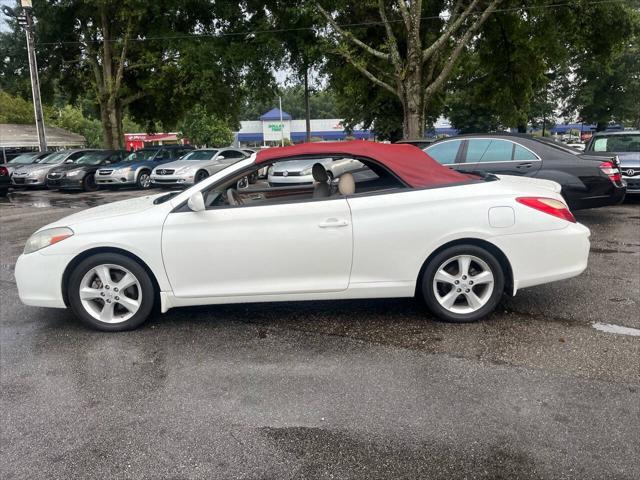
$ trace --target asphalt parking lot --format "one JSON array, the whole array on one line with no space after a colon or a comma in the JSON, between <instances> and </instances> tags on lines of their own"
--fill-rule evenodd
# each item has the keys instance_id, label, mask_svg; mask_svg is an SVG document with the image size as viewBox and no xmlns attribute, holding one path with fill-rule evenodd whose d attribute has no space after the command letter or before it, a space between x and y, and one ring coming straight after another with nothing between
<instances>
[{"instance_id":1,"label":"asphalt parking lot","mask_svg":"<svg viewBox=\"0 0 640 480\"><path fill-rule=\"evenodd\" d=\"M68 311L21 306L13 277L14 264L28 236L43 225L83 208L143 193L131 191L70 194L42 191L13 193L0 201L0 340L1 478L232 478L271 479L306 478L547 478L640 479L640 336L634 336L640 328L640 199L605 209L577 212L578 220L592 229L592 244L589 269L578 278L521 291L489 319L476 324L452 325L436 322L411 300L316 302L203 307L171 310L135 332L107 334L85 329Z\"/></svg>"}]
</instances>

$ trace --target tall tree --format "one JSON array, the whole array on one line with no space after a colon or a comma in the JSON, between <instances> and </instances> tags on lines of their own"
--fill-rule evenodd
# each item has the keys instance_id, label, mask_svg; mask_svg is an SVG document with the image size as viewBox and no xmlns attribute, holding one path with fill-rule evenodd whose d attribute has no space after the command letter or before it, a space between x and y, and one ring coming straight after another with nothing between
<instances>
[{"instance_id":1,"label":"tall tree","mask_svg":"<svg viewBox=\"0 0 640 480\"><path fill-rule=\"evenodd\" d=\"M317 1L316 6L337 38L330 44L335 51L372 83L386 90L399 99L403 113L403 134L405 138L422 138L425 125L425 113L430 103L449 78L460 57L481 27L498 6L501 0L484 0L423 2L419 0L369 1L362 2L341 2L326 9ZM361 37L353 28L341 26L345 24L356 25L361 23L377 33Z\"/></svg>"},{"instance_id":2,"label":"tall tree","mask_svg":"<svg viewBox=\"0 0 640 480\"><path fill-rule=\"evenodd\" d=\"M93 98L97 105L102 126L104 146L114 148L123 144L122 123L126 110L151 131L159 124L166 128L175 128L192 105L199 102L227 121L236 122L242 99L246 92L273 88L272 38L259 38L252 32L269 28L269 19L260 1L248 0L233 3L208 0L71 0L53 2L34 0L34 10L37 21L37 47L43 73L43 83L65 93L66 100L73 101L77 97ZM20 49L15 48L10 60L2 59L0 78L10 78L22 62ZM20 82L13 82L15 91L20 90Z\"/></svg>"}]
</instances>

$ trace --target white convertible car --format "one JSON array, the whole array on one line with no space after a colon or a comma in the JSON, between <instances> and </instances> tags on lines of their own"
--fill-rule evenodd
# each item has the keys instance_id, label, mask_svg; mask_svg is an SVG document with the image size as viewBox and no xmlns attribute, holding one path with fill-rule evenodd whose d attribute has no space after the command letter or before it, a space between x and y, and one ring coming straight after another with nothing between
<instances>
[{"instance_id":1,"label":"white convertible car","mask_svg":"<svg viewBox=\"0 0 640 480\"><path fill-rule=\"evenodd\" d=\"M514 295L519 289L576 276L586 269L589 249L589 230L574 220L554 182L513 177L483 176L450 171L413 146L358 142L316 143L264 150L221 171L184 191L143 197L97 207L63 218L37 231L28 241L17 262L15 274L21 300L29 305L72 309L81 320L98 329L112 331L131 329L143 324L158 301L162 313L179 306L249 302L398 297L419 297L434 315L446 321L466 322L480 319L492 312L504 294ZM246 178L257 170L284 160L326 158L360 160L370 173L361 177L347 172L332 180L321 163L313 166L314 185L273 187L259 183L247 186Z\"/></svg>"}]
</instances>

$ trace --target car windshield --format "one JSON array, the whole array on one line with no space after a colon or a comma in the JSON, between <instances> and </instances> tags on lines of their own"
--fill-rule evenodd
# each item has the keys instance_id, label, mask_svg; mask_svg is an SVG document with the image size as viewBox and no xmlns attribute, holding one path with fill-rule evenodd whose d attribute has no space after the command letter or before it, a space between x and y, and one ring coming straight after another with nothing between
<instances>
[{"instance_id":1,"label":"car windshield","mask_svg":"<svg viewBox=\"0 0 640 480\"><path fill-rule=\"evenodd\" d=\"M78 164L87 165L98 165L106 158L110 155L110 152L92 152L94 153L89 153L77 159L74 163Z\"/></svg>"},{"instance_id":2,"label":"car windshield","mask_svg":"<svg viewBox=\"0 0 640 480\"><path fill-rule=\"evenodd\" d=\"M133 152L123 160L127 162L142 161L147 161L153 159L157 153L158 149L143 149Z\"/></svg>"},{"instance_id":3,"label":"car windshield","mask_svg":"<svg viewBox=\"0 0 640 480\"><path fill-rule=\"evenodd\" d=\"M197 150L189 153L182 157L180 160L190 160L195 161L210 160L214 158L218 151L219 150Z\"/></svg>"},{"instance_id":4,"label":"car windshield","mask_svg":"<svg viewBox=\"0 0 640 480\"><path fill-rule=\"evenodd\" d=\"M8 161L9 164L27 164L34 163L35 159L35 157L39 154L37 153L27 153L18 156Z\"/></svg>"},{"instance_id":5,"label":"car windshield","mask_svg":"<svg viewBox=\"0 0 640 480\"><path fill-rule=\"evenodd\" d=\"M640 134L636 133L632 134L599 135L594 137L590 143L587 150L595 152L640 152Z\"/></svg>"},{"instance_id":6,"label":"car windshield","mask_svg":"<svg viewBox=\"0 0 640 480\"><path fill-rule=\"evenodd\" d=\"M68 152L60 152L58 153L52 154L44 158L42 161L41 161L37 163L46 164L57 164L62 162L64 158L66 158L68 154Z\"/></svg>"}]
</instances>

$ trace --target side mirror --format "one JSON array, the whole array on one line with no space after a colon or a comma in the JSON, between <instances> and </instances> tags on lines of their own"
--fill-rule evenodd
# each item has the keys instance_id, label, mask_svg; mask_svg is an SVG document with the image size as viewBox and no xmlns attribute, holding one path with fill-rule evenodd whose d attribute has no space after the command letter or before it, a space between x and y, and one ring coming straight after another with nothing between
<instances>
[{"instance_id":1,"label":"side mirror","mask_svg":"<svg viewBox=\"0 0 640 480\"><path fill-rule=\"evenodd\" d=\"M223 160L226 158L222 155L218 155L220 156L216 157L216 160L221 161L219 160Z\"/></svg>"},{"instance_id":2,"label":"side mirror","mask_svg":"<svg viewBox=\"0 0 640 480\"><path fill-rule=\"evenodd\" d=\"M188 200L187 206L188 204L189 209L195 212L200 212L205 210L204 198L201 192L199 191L191 196Z\"/></svg>"},{"instance_id":3,"label":"side mirror","mask_svg":"<svg viewBox=\"0 0 640 480\"><path fill-rule=\"evenodd\" d=\"M69 158L63 163L69 163L67 164L74 163L74 160L70 158Z\"/></svg>"},{"instance_id":4,"label":"side mirror","mask_svg":"<svg viewBox=\"0 0 640 480\"><path fill-rule=\"evenodd\" d=\"M237 184L237 189L244 189L248 188L249 184L249 182L248 177L244 177L238 181Z\"/></svg>"}]
</instances>

